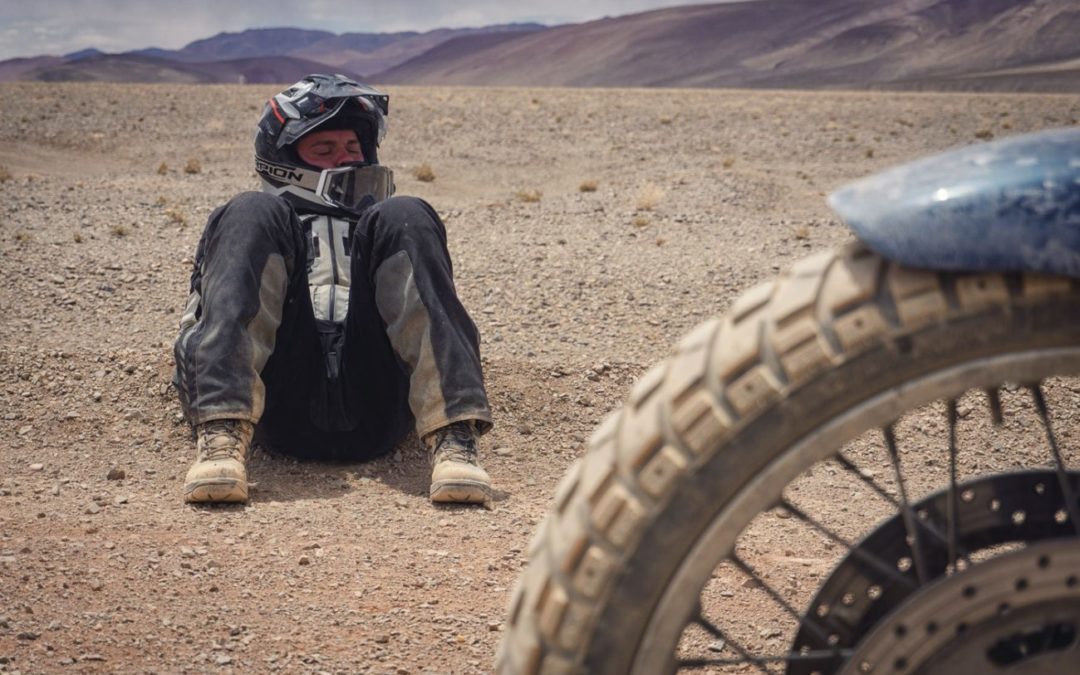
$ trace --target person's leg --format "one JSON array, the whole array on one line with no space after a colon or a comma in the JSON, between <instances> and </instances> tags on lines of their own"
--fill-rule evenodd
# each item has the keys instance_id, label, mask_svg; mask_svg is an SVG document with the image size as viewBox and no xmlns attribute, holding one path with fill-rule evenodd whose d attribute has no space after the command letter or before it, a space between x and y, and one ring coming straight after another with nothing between
<instances>
[{"instance_id":1,"label":"person's leg","mask_svg":"<svg viewBox=\"0 0 1080 675\"><path fill-rule=\"evenodd\" d=\"M428 203L412 197L393 197L369 209L355 228L352 245L352 284L347 334L346 371L355 391L378 422L392 421L391 428L404 427L403 404L407 399L417 434L435 454L459 463L460 472L451 476L450 465L435 470L454 485L436 486L439 476L433 476L433 500L482 501L489 497L489 480L475 460L475 436L491 428L491 414L484 387L477 329L456 295L444 224ZM439 455L437 444L456 441L468 445L453 453ZM463 433L447 434L448 429L468 430L468 440Z\"/></svg>"},{"instance_id":2,"label":"person's leg","mask_svg":"<svg viewBox=\"0 0 1080 675\"><path fill-rule=\"evenodd\" d=\"M307 251L296 215L285 201L265 193L243 193L212 214L199 243L191 285L191 295L181 322L181 332L173 347L176 364L175 382L186 417L196 430L200 455L185 484L186 501L247 501L247 484L244 463L254 424L263 416L267 390L261 374L276 347L279 332L303 331L291 321L283 326L283 317L302 315L290 307L308 296L303 278Z\"/></svg>"}]
</instances>

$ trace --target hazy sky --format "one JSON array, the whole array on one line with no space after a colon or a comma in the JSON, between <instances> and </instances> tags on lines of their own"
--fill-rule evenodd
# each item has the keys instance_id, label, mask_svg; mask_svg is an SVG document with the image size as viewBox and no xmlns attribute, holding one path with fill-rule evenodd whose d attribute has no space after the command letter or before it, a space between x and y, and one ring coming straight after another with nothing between
<instances>
[{"instance_id":1,"label":"hazy sky","mask_svg":"<svg viewBox=\"0 0 1080 675\"><path fill-rule=\"evenodd\" d=\"M171 0L0 0L0 59L50 54L59 55L93 47L110 53L150 47L177 49L192 41L222 32L264 27L295 27L328 30L335 33L421 31L442 27L467 27L512 22L538 22L550 25L596 19L676 5L695 4L694 0L547 0L527 3L509 0Z\"/></svg>"}]
</instances>

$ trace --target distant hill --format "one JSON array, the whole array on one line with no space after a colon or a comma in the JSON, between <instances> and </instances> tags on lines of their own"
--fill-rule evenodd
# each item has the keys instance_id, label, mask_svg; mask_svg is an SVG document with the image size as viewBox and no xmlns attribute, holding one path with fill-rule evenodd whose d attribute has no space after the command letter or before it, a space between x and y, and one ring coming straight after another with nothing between
<instances>
[{"instance_id":1,"label":"distant hill","mask_svg":"<svg viewBox=\"0 0 1080 675\"><path fill-rule=\"evenodd\" d=\"M66 63L66 58L57 56L39 56L35 57L17 58L0 61L0 82L34 78L27 75L38 71L42 71Z\"/></svg>"},{"instance_id":2,"label":"distant hill","mask_svg":"<svg viewBox=\"0 0 1080 675\"><path fill-rule=\"evenodd\" d=\"M109 56L89 50L66 56L0 61L0 79L165 82L290 82L309 72L339 72L382 84L564 86L959 89L967 90L1080 92L1080 2L1073 0L746 0L734 2L689 5L548 28L537 24L513 24L422 32L340 34L291 28L253 29L195 41L178 50L149 49Z\"/></svg>"},{"instance_id":3,"label":"distant hill","mask_svg":"<svg viewBox=\"0 0 1080 675\"><path fill-rule=\"evenodd\" d=\"M86 81L164 83L280 83L293 82L310 73L325 70L325 64L289 57L276 56L236 59L203 63L188 63L146 56L123 54L115 55L104 54L82 58L76 61L51 65L25 74L38 81Z\"/></svg>"},{"instance_id":4,"label":"distant hill","mask_svg":"<svg viewBox=\"0 0 1080 675\"><path fill-rule=\"evenodd\" d=\"M518 35L457 37L372 78L385 83L492 85L776 87L864 87L955 88L1022 90L1035 83L1048 90L1080 91L1080 79L1061 65L1080 56L1080 6L1073 0L758 0L720 4L684 6L553 28L542 32ZM1025 65L1027 71L1001 75L1001 70Z\"/></svg>"},{"instance_id":5,"label":"distant hill","mask_svg":"<svg viewBox=\"0 0 1080 675\"><path fill-rule=\"evenodd\" d=\"M505 35L518 35L545 30L545 26L533 23L495 25L479 28L449 29L438 29L422 33L409 32L388 34L373 34L349 33L325 39L289 52L291 56L307 58L361 73L372 74L390 69L450 40L466 36Z\"/></svg>"},{"instance_id":6,"label":"distant hill","mask_svg":"<svg viewBox=\"0 0 1080 675\"><path fill-rule=\"evenodd\" d=\"M59 57L38 57L0 62L0 82L20 79L52 81L211 82L292 82L310 72L337 72L363 79L365 74L385 70L410 59L448 40L461 36L527 32L545 29L541 24L508 24L476 28L438 29L426 32L372 33L349 33L338 35L330 32L287 28L252 29L236 33L224 32L209 38L195 41L178 50L150 48L119 54L104 54L94 48Z\"/></svg>"}]
</instances>

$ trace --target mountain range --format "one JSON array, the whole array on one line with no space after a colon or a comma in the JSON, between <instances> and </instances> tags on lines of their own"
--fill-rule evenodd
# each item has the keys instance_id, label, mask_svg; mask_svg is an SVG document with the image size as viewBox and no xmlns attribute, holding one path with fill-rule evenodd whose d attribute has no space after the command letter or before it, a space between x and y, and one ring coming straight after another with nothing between
<instances>
[{"instance_id":1,"label":"mountain range","mask_svg":"<svg viewBox=\"0 0 1080 675\"><path fill-rule=\"evenodd\" d=\"M1080 5L1074 0L749 0L738 2L690 5L550 27L537 24L513 24L419 32L338 34L292 28L254 29L236 33L222 33L175 50L150 49L107 55L92 49L62 57L50 56L0 61L0 80L186 82L241 82L288 83L309 72L336 71L375 83L445 85L847 88L904 88L1080 92Z\"/></svg>"}]
</instances>

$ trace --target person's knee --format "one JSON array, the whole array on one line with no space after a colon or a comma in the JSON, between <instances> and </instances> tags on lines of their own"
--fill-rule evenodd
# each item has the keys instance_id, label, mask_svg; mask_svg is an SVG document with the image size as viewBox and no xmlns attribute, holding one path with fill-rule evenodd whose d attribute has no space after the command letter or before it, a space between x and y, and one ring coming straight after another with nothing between
<instances>
[{"instance_id":1,"label":"person's knee","mask_svg":"<svg viewBox=\"0 0 1080 675\"><path fill-rule=\"evenodd\" d=\"M431 237L441 239L445 237L443 224L434 210L427 202L419 198L410 196L394 196L383 201L372 207L376 221L376 230L377 236L394 239L409 237L425 240Z\"/></svg>"},{"instance_id":2,"label":"person's knee","mask_svg":"<svg viewBox=\"0 0 1080 675\"><path fill-rule=\"evenodd\" d=\"M224 207L220 218L224 227L241 227L286 232L290 230L295 219L294 212L286 200L276 195L264 192L250 191L241 193L232 198Z\"/></svg>"}]
</instances>

